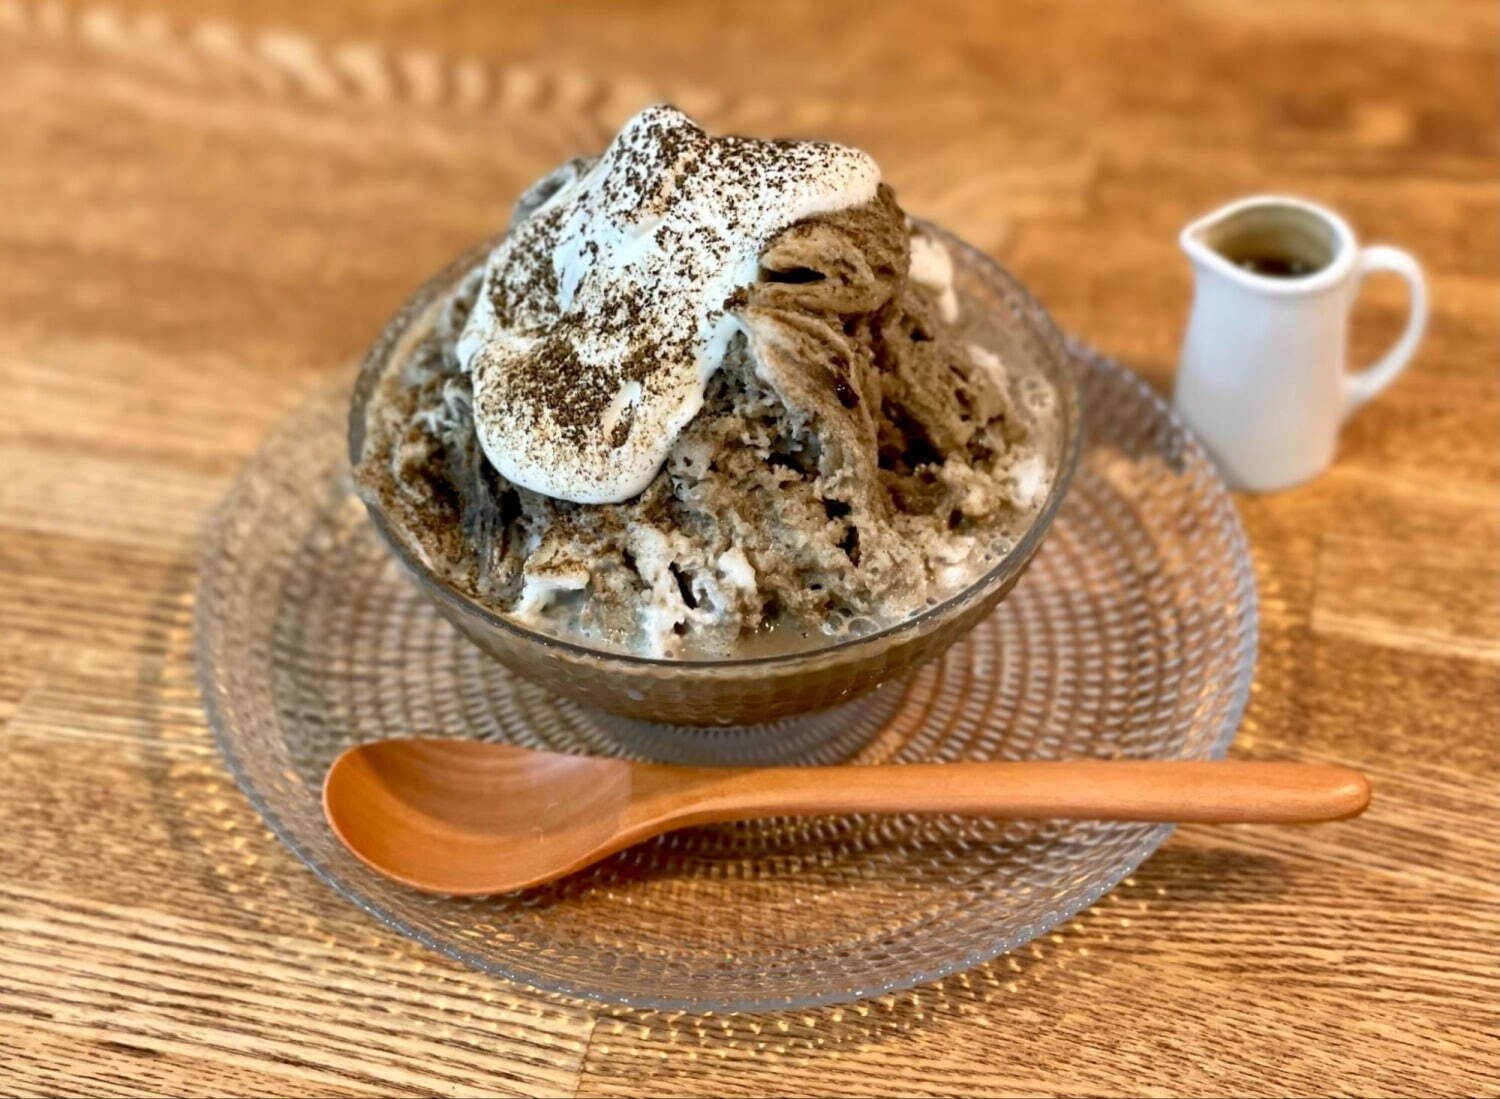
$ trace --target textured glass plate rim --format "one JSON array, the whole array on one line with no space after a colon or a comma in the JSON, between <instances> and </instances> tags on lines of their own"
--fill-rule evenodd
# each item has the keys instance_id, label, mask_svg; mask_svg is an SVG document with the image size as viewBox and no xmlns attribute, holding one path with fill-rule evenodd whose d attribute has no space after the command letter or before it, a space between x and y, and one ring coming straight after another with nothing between
<instances>
[{"instance_id":1,"label":"textured glass plate rim","mask_svg":"<svg viewBox=\"0 0 1500 1099\"><path fill-rule=\"evenodd\" d=\"M359 909L404 936L472 968L534 990L593 1003L696 1014L796 1010L857 1001L932 983L1003 955L1048 932L1090 907L1136 871L1167 839L1176 827L1165 823L1147 833L1117 867L1097 884L1037 922L937 964L912 968L868 987L828 989L798 996L759 999L750 997L714 1002L641 994L615 995L564 980L545 980L519 966L501 965L478 956L426 932L370 900L324 866L306 851L254 787L228 736L226 723L217 703L213 666L203 639L207 632L203 579L218 540L222 512L235 495L234 487L211 515L200 566L200 578L194 608L196 674L205 710L217 747L237 785L275 836L320 880ZM1235 561L1243 598L1240 617L1241 657L1231 699L1207 755L1222 759L1234 739L1248 701L1258 650L1258 598L1248 541L1228 490L1199 441L1178 414L1129 369L1069 335L1064 340L1071 360L1091 360L1118 374L1178 435L1185 450L1204 461L1219 489L1218 504L1227 513L1230 541L1226 551ZM1080 438L1087 434L1087 409L1083 411Z\"/></svg>"}]
</instances>

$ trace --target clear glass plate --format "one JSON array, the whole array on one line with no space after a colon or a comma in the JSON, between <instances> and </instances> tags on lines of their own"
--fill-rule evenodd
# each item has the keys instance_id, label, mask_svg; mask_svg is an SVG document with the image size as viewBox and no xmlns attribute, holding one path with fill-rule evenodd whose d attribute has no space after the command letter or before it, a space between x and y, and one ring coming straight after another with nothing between
<instances>
[{"instance_id":1,"label":"clear glass plate","mask_svg":"<svg viewBox=\"0 0 1500 1099\"><path fill-rule=\"evenodd\" d=\"M1246 701L1255 652L1256 601L1245 539L1222 482L1175 416L1133 374L1077 345L1070 350L1085 414L1083 449L1072 489L1031 568L1000 607L931 664L844 707L767 726L708 730L661 726L608 715L550 695L491 660L443 619L383 545L350 489L344 445L348 384L329 386L275 431L217 513L207 541L197 604L197 656L205 702L220 747L238 781L270 826L323 880L390 926L475 967L544 989L633 1006L690 1010L766 1010L858 999L929 981L1014 948L1089 905L1142 862L1170 832L1169 826L1075 822L988 822L941 816L825 817L691 828L639 846L549 887L474 901L426 896L382 879L347 854L323 823L319 794L324 768L348 744L415 734L496 739L545 748L696 762L887 761L1093 757L1212 757L1227 749Z\"/></svg>"}]
</instances>

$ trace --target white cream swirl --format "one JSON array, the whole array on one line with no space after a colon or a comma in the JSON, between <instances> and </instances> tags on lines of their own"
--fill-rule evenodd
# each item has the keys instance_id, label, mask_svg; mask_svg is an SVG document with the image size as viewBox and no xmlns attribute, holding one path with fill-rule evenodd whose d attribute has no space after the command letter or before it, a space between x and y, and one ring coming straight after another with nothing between
<instances>
[{"instance_id":1,"label":"white cream swirl","mask_svg":"<svg viewBox=\"0 0 1500 1099\"><path fill-rule=\"evenodd\" d=\"M540 493L580 503L617 502L640 493L658 471L679 433L702 407L705 389L739 326L729 308L735 291L756 279L758 257L771 236L797 221L868 202L876 196L880 170L864 152L833 144L709 136L676 108L653 105L633 117L593 165L571 165L543 182L525 205L531 207L489 258L479 299L456 345L461 365L472 374L476 431L485 456L505 478Z\"/></svg>"}]
</instances>

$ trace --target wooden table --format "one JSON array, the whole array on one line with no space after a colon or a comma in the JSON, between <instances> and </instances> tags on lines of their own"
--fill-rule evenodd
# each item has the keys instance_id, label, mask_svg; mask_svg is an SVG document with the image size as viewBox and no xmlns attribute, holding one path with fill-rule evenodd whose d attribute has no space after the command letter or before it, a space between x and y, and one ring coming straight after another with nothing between
<instances>
[{"instance_id":1,"label":"wooden table","mask_svg":"<svg viewBox=\"0 0 1500 1099\"><path fill-rule=\"evenodd\" d=\"M213 3L74 6L0 0L0 943L0 1093L98 1095L1451 1094L1499 1092L1500 469L1496 9L1491 3L1162 3L595 5ZM909 207L945 223L1011 265L1073 330L1167 387L1190 291L1174 232L1185 221L1237 193L1277 188L1342 208L1362 233L1416 249L1429 268L1436 306L1429 339L1411 371L1349 425L1335 469L1298 491L1240 501L1260 577L1263 638L1257 682L1236 754L1346 761L1371 772L1379 798L1366 819L1322 828L1186 828L1116 893L1042 942L939 984L853 1006L766 1016L697 1017L610 1010L551 999L480 976L395 935L331 894L267 833L214 755L192 678L190 615L203 516L269 427L364 345L415 282L501 221L520 187L560 158L596 148L634 107L671 98L717 129L830 135L871 149ZM1366 361L1393 335L1405 310L1399 288L1375 283L1359 309L1355 353Z\"/></svg>"}]
</instances>

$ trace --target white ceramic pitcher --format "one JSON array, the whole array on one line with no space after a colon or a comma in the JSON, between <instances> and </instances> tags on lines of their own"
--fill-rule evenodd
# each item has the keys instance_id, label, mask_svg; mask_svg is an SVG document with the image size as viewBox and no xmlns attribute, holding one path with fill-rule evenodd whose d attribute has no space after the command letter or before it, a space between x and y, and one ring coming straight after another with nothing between
<instances>
[{"instance_id":1,"label":"white ceramic pitcher","mask_svg":"<svg viewBox=\"0 0 1500 1099\"><path fill-rule=\"evenodd\" d=\"M1259 196L1236 201L1187 226L1179 238L1195 269L1195 297L1181 356L1173 400L1236 487L1260 491L1288 487L1316 475L1332 461L1340 427L1350 413L1392 381L1406 366L1424 334L1428 314L1426 284L1419 263L1405 251L1382 245L1360 248L1346 221L1326 208L1293 197ZM1357 374L1345 371L1349 313L1365 276L1376 270L1400 274L1410 287L1410 311L1405 331L1384 358Z\"/></svg>"}]
</instances>

